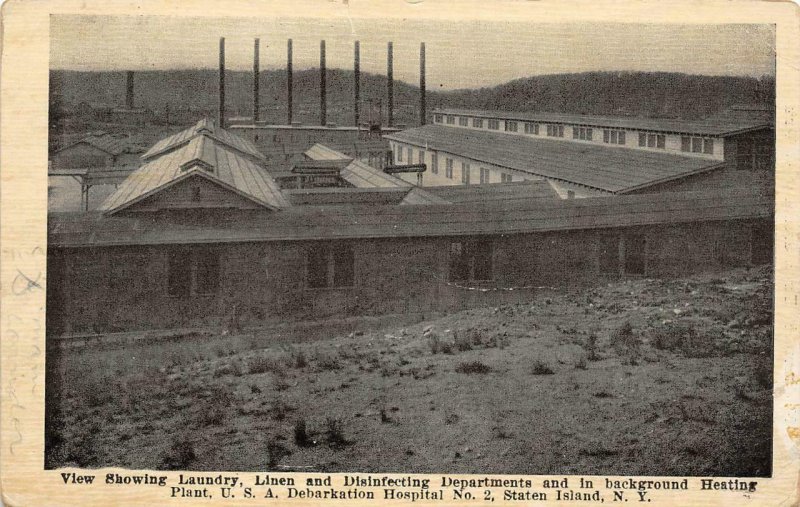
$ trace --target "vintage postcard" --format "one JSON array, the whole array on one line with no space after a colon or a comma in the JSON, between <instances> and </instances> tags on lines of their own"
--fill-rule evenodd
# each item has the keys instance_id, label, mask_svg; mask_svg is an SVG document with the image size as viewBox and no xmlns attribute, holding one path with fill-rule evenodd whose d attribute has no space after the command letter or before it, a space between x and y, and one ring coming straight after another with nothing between
<instances>
[{"instance_id":1,"label":"vintage postcard","mask_svg":"<svg viewBox=\"0 0 800 507\"><path fill-rule=\"evenodd\" d=\"M800 417L797 286L798 270L798 6L789 2L243 1L41 2L10 0L3 7L0 131L2 191L2 434L0 458L2 500L8 505L623 505L798 505Z\"/></svg>"}]
</instances>

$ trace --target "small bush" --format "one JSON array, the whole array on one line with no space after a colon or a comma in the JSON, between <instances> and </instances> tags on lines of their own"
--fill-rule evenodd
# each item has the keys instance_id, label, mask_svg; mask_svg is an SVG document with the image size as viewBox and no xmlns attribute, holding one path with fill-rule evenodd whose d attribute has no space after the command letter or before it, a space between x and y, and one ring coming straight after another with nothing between
<instances>
[{"instance_id":1,"label":"small bush","mask_svg":"<svg viewBox=\"0 0 800 507\"><path fill-rule=\"evenodd\" d=\"M338 358L334 356L326 354L321 354L316 357L317 366L322 370L337 370L342 367L340 362Z\"/></svg>"},{"instance_id":2,"label":"small bush","mask_svg":"<svg viewBox=\"0 0 800 507\"><path fill-rule=\"evenodd\" d=\"M577 369L585 370L588 368L587 361L586 357L582 355L578 360L575 365L576 370Z\"/></svg>"},{"instance_id":3,"label":"small bush","mask_svg":"<svg viewBox=\"0 0 800 507\"><path fill-rule=\"evenodd\" d=\"M438 354L441 350L441 340L438 335L434 333L430 333L428 336L427 341L432 354Z\"/></svg>"},{"instance_id":4,"label":"small bush","mask_svg":"<svg viewBox=\"0 0 800 507\"><path fill-rule=\"evenodd\" d=\"M623 364L636 365L641 354L640 348L641 342L634 333L633 328L630 322L626 322L614 332L611 337L611 345L622 360Z\"/></svg>"},{"instance_id":5,"label":"small bush","mask_svg":"<svg viewBox=\"0 0 800 507\"><path fill-rule=\"evenodd\" d=\"M163 458L160 468L166 470L183 470L188 469L192 463L196 458L196 455L193 442L186 437L182 437L175 440Z\"/></svg>"},{"instance_id":6,"label":"small bush","mask_svg":"<svg viewBox=\"0 0 800 507\"><path fill-rule=\"evenodd\" d=\"M479 361L473 361L471 362L462 362L457 365L455 369L456 372L466 374L485 374L490 372L491 368L487 365Z\"/></svg>"},{"instance_id":7,"label":"small bush","mask_svg":"<svg viewBox=\"0 0 800 507\"><path fill-rule=\"evenodd\" d=\"M454 334L454 342L455 348L459 351L467 351L472 349L472 340L469 334L465 332L460 333L456 331Z\"/></svg>"},{"instance_id":8,"label":"small bush","mask_svg":"<svg viewBox=\"0 0 800 507\"><path fill-rule=\"evenodd\" d=\"M325 433L328 444L333 447L341 446L349 443L345 438L343 433L341 421L330 417L326 419L326 429Z\"/></svg>"},{"instance_id":9,"label":"small bush","mask_svg":"<svg viewBox=\"0 0 800 507\"><path fill-rule=\"evenodd\" d=\"M271 414L273 419L277 421L281 421L285 419L289 412L293 411L296 409L288 405L282 399L278 398L272 404Z\"/></svg>"},{"instance_id":10,"label":"small bush","mask_svg":"<svg viewBox=\"0 0 800 507\"><path fill-rule=\"evenodd\" d=\"M305 447L310 446L312 443L307 431L305 419L299 419L294 426L294 440L296 445L300 447Z\"/></svg>"},{"instance_id":11,"label":"small bush","mask_svg":"<svg viewBox=\"0 0 800 507\"><path fill-rule=\"evenodd\" d=\"M294 364L295 367L299 369L304 368L308 365L308 362L305 353L301 350L296 352L292 355Z\"/></svg>"},{"instance_id":12,"label":"small bush","mask_svg":"<svg viewBox=\"0 0 800 507\"><path fill-rule=\"evenodd\" d=\"M532 369L532 374L537 375L551 375L555 373L551 366L540 360L534 362Z\"/></svg>"},{"instance_id":13,"label":"small bush","mask_svg":"<svg viewBox=\"0 0 800 507\"><path fill-rule=\"evenodd\" d=\"M598 353L598 337L597 332L593 330L589 334L586 339L584 347L588 354L587 359L590 361L597 361L601 359Z\"/></svg>"},{"instance_id":14,"label":"small bush","mask_svg":"<svg viewBox=\"0 0 800 507\"><path fill-rule=\"evenodd\" d=\"M380 411L380 419L381 423L385 423L383 424L389 423L392 421L390 417L388 415L385 408L381 408Z\"/></svg>"}]
</instances>

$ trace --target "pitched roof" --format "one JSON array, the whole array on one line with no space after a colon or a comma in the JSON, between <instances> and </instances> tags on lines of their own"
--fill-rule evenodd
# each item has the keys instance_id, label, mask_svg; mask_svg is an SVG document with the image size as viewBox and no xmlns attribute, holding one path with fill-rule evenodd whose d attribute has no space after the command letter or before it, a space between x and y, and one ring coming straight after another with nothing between
<instances>
[{"instance_id":1,"label":"pitched roof","mask_svg":"<svg viewBox=\"0 0 800 507\"><path fill-rule=\"evenodd\" d=\"M146 163L126 178L98 209L107 213L112 214L192 175L203 177L262 205L273 209L288 206L277 185L265 170L249 159L240 155L209 135L201 134L193 138L186 144Z\"/></svg>"},{"instance_id":2,"label":"pitched roof","mask_svg":"<svg viewBox=\"0 0 800 507\"><path fill-rule=\"evenodd\" d=\"M705 135L710 136L720 136L729 135L750 130L774 127L773 123L762 117L752 116L713 117L697 120L685 120L635 117L619 117L554 113L536 113L489 110L448 109L435 110L435 113L537 122L572 124L601 127Z\"/></svg>"},{"instance_id":3,"label":"pitched roof","mask_svg":"<svg viewBox=\"0 0 800 507\"><path fill-rule=\"evenodd\" d=\"M628 149L483 131L436 125L426 125L385 136L389 139L452 154L550 179L569 182L613 193L623 193L721 167L721 161L649 151Z\"/></svg>"},{"instance_id":4,"label":"pitched roof","mask_svg":"<svg viewBox=\"0 0 800 507\"><path fill-rule=\"evenodd\" d=\"M70 148L79 144L87 144L106 153L115 156L125 153L140 153L144 151L143 148L135 144L126 136L119 136L101 131L91 133L85 137L62 148L56 151L57 153Z\"/></svg>"},{"instance_id":5,"label":"pitched roof","mask_svg":"<svg viewBox=\"0 0 800 507\"><path fill-rule=\"evenodd\" d=\"M568 200L494 201L433 206L297 206L271 215L266 220L263 211L237 211L234 220L227 220L231 212L221 210L214 223L194 225L171 222L169 217L107 216L97 213L50 213L48 223L48 245L54 247L245 242L404 237L440 237L472 235L491 235L608 228L772 217L774 213L774 199L746 187L721 191L644 194Z\"/></svg>"},{"instance_id":6,"label":"pitched roof","mask_svg":"<svg viewBox=\"0 0 800 507\"><path fill-rule=\"evenodd\" d=\"M252 143L221 128L215 125L213 121L206 119L202 119L195 125L178 133L161 140L151 147L141 158L147 161L183 146L190 141L201 135L205 135L210 137L229 148L239 152L240 154L251 157L258 161L263 161L265 158Z\"/></svg>"}]
</instances>

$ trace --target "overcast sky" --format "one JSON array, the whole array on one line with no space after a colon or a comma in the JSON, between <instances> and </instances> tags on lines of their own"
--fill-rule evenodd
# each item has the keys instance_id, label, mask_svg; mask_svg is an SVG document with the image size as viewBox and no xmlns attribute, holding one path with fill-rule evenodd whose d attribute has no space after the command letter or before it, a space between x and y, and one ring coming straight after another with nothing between
<instances>
[{"instance_id":1,"label":"overcast sky","mask_svg":"<svg viewBox=\"0 0 800 507\"><path fill-rule=\"evenodd\" d=\"M51 16L51 69L121 70L217 68L219 37L225 37L227 69L252 70L253 38L261 38L261 69L272 69L286 66L286 39L293 38L295 69L319 67L319 40L326 39L327 67L353 68L353 42L360 39L362 71L386 74L386 41L394 42L394 78L416 84L419 73L419 43L426 42L428 88L439 87L446 89L489 86L525 76L597 70L612 71L671 71L712 75L775 75L775 34L773 25L667 25L607 23L545 24L486 22L451 23L423 20L299 19L186 18L145 16L113 17Z\"/></svg>"}]
</instances>

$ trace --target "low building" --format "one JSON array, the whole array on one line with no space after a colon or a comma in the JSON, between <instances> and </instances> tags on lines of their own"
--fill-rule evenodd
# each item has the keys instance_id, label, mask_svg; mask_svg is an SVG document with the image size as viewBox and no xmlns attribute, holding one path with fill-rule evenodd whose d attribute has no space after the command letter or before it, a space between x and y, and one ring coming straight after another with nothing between
<instances>
[{"instance_id":1,"label":"low building","mask_svg":"<svg viewBox=\"0 0 800 507\"><path fill-rule=\"evenodd\" d=\"M138 165L140 155L146 150L131 141L129 137L124 135L117 135L102 131L90 133L84 137L55 151L51 157L50 166L54 169L129 167Z\"/></svg>"},{"instance_id":2,"label":"low building","mask_svg":"<svg viewBox=\"0 0 800 507\"><path fill-rule=\"evenodd\" d=\"M189 139L158 143L144 165L123 182L96 213L50 214L48 222L47 329L50 334L99 332L223 325L234 313L243 325L362 315L417 312L426 313L501 302L534 295L540 288L592 283L624 277L665 276L772 262L773 198L747 188L713 192L688 192L565 200L556 199L548 181L539 180L522 185L488 185L481 189L421 189L319 144L308 151L301 169L334 167L344 185L282 188L272 174L237 148L231 134L210 125Z\"/></svg>"},{"instance_id":3,"label":"low building","mask_svg":"<svg viewBox=\"0 0 800 507\"><path fill-rule=\"evenodd\" d=\"M774 125L761 114L748 115L746 109L704 120L695 121L587 116L543 113L521 113L446 109L433 112L434 124L385 135L390 142L394 163L426 163L430 169L424 176L423 185L456 185L512 181L534 178L548 178L564 196L570 193L578 197L647 192L711 189L729 185L771 185L774 181Z\"/></svg>"}]
</instances>

